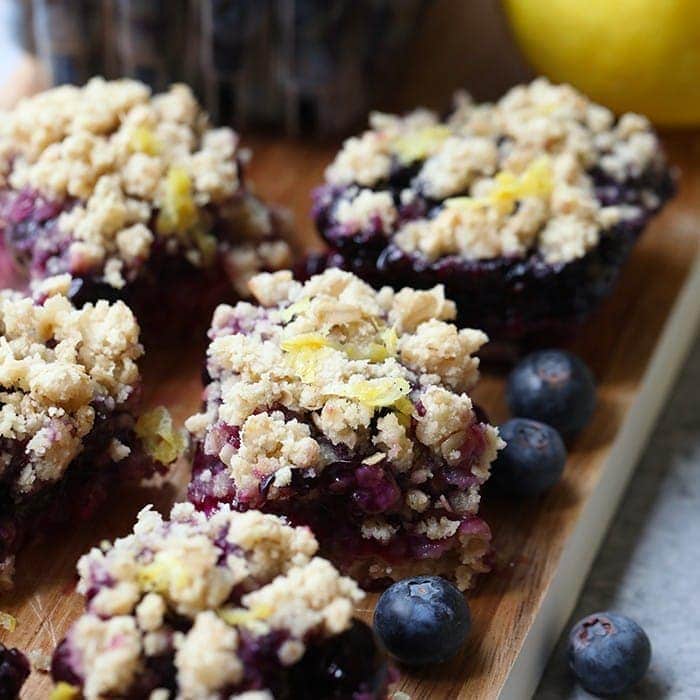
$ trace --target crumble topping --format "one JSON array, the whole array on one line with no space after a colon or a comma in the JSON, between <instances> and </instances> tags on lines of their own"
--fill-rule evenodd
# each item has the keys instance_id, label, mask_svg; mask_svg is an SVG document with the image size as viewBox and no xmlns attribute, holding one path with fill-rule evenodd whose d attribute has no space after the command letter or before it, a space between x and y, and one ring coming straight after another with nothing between
<instances>
[{"instance_id":1,"label":"crumble topping","mask_svg":"<svg viewBox=\"0 0 700 700\"><path fill-rule=\"evenodd\" d=\"M366 449L373 445L395 458L398 469L410 468L414 450L403 426L414 416L422 443L442 453L448 435L458 441L460 433L450 429L448 421L462 421L465 428L473 419L471 402L465 392L477 381L479 360L472 355L488 340L482 332L471 329L458 330L442 319L454 318L454 306L446 301L441 286L428 291L382 289L378 292L349 273L331 269L303 284L293 281L289 271L259 275L252 280L251 289L256 299L269 305L263 309L244 302L234 307L220 306L215 313L212 330L213 339L208 352L210 374L220 381L220 391L212 397L206 412L188 419L187 427L199 435L213 411L219 420L240 428L240 445L236 450L226 441L217 452L240 490L252 490L269 475L275 475L274 487L287 486L293 470L322 470L329 459L320 442L321 436L334 445L343 444L352 449ZM432 397L435 392L446 397L447 410L439 409ZM243 332L230 332L231 326L244 324L248 318L256 322ZM309 416L317 437L311 435L310 425L291 416ZM414 405L419 399L427 411L419 416ZM455 409L450 399L460 407L452 417L446 414Z\"/></svg>"},{"instance_id":2,"label":"crumble topping","mask_svg":"<svg viewBox=\"0 0 700 700\"><path fill-rule=\"evenodd\" d=\"M430 261L453 254L469 259L522 256L536 250L548 263L563 264L584 256L614 225L642 214L640 207L606 206L596 198L591 170L598 169L617 182L640 177L651 168L664 166L658 140L645 117L628 113L616 120L612 113L566 85L554 85L541 78L528 85L514 87L496 103L476 105L467 95L457 95L453 114L443 123L435 113L422 109L402 117L372 114L369 131L347 140L325 174L331 186L345 188L333 206L332 218L351 232L377 226L404 251L418 254ZM416 195L427 201L429 213L401 221L402 207L410 207ZM418 172L402 191L394 191L391 176L409 166Z\"/></svg>"},{"instance_id":3,"label":"crumble topping","mask_svg":"<svg viewBox=\"0 0 700 700\"><path fill-rule=\"evenodd\" d=\"M82 440L93 427L97 408L103 406L108 410L127 403L140 376L136 362L142 353L137 322L129 309L122 301L111 304L103 300L77 310L60 291L65 286L65 278L45 283L44 289L57 291L41 304L13 292L0 291L0 475L15 455L13 445L22 445L26 463L22 465L13 487L15 497L19 498L48 483L59 480L71 461L82 450ZM119 453L124 446L114 445L115 452Z\"/></svg>"},{"instance_id":4,"label":"crumble topping","mask_svg":"<svg viewBox=\"0 0 700 700\"><path fill-rule=\"evenodd\" d=\"M149 507L141 511L132 534L101 549L96 548L79 560L79 592L87 596L87 611L70 630L66 641L73 672L82 680L82 694L88 700L126 693L144 670L150 657L173 654L179 698L189 700L218 697L223 689L230 691L244 678L247 645L276 631L285 635L277 653L280 665L291 666L303 657L308 643L337 635L350 627L353 605L364 596L353 580L341 576L328 561L316 557L317 543L308 528L293 528L280 518L255 511L237 513L224 506L207 518L188 504L176 504L168 522ZM263 687L257 692L232 697L273 697ZM164 688L153 690L155 697L170 697ZM171 623L175 615L182 617L174 629Z\"/></svg>"},{"instance_id":5,"label":"crumble topping","mask_svg":"<svg viewBox=\"0 0 700 700\"><path fill-rule=\"evenodd\" d=\"M148 86L136 81L94 78L82 87L64 85L25 99L0 119L0 185L15 191L33 191L54 202L65 203L57 225L68 241L67 263L71 271L99 270L105 282L120 289L133 277L132 269L148 258L157 243L171 253L181 249L194 266L209 266L221 231L211 232L220 221L235 228L236 236L252 250L270 231L259 211L263 205L241 184L240 168L247 155L240 150L238 134L228 128L210 128L207 117L186 85L173 85L168 92L152 96ZM264 269L264 253L256 269Z\"/></svg>"}]
</instances>

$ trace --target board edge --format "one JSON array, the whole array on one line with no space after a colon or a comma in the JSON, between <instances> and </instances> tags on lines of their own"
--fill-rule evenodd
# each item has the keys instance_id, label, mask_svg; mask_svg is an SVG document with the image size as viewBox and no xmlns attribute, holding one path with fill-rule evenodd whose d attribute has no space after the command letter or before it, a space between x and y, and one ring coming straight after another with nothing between
<instances>
[{"instance_id":1,"label":"board edge","mask_svg":"<svg viewBox=\"0 0 700 700\"><path fill-rule=\"evenodd\" d=\"M591 567L649 438L663 405L675 382L700 327L700 254L698 251L685 282L672 308L643 377L641 387L611 448L596 488L590 496L563 550L552 579L532 625L514 662L499 695L500 700L524 700L533 696L549 658L578 599ZM639 435L646 437L639 441Z\"/></svg>"}]
</instances>

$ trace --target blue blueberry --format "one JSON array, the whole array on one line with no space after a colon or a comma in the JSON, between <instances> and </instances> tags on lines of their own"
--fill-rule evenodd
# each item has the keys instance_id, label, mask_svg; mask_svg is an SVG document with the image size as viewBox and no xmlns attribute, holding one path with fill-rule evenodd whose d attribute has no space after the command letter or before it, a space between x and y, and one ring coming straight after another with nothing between
<instances>
[{"instance_id":1,"label":"blue blueberry","mask_svg":"<svg viewBox=\"0 0 700 700\"><path fill-rule=\"evenodd\" d=\"M20 690L30 673L30 666L28 660L21 652L14 648L10 649L0 643L0 700L14 700L19 697Z\"/></svg>"},{"instance_id":2,"label":"blue blueberry","mask_svg":"<svg viewBox=\"0 0 700 700\"><path fill-rule=\"evenodd\" d=\"M562 439L558 432L549 425L531 419L515 418L508 421L499 428L500 435L506 443L492 466L492 479L497 488L507 493L518 496L533 496L539 494L553 486L560 478L564 469L567 457L567 452Z\"/></svg>"},{"instance_id":3,"label":"blue blueberry","mask_svg":"<svg viewBox=\"0 0 700 700\"><path fill-rule=\"evenodd\" d=\"M404 579L394 584L381 595L374 612L374 629L380 641L388 653L405 664L416 665L440 663L454 656L462 646L471 628L471 618L469 608L463 595L455 586L444 579L434 576L423 576Z\"/></svg>"},{"instance_id":4,"label":"blue blueberry","mask_svg":"<svg viewBox=\"0 0 700 700\"><path fill-rule=\"evenodd\" d=\"M577 679L588 692L601 696L617 695L625 692L641 680L648 668L651 657L651 645L646 633L639 625L626 616L611 612L602 612L587 616L576 624L570 633L568 650L570 667Z\"/></svg>"},{"instance_id":5,"label":"blue blueberry","mask_svg":"<svg viewBox=\"0 0 700 700\"><path fill-rule=\"evenodd\" d=\"M594 377L585 363L577 356L563 350L544 350L530 354L517 364L509 376L507 386L507 399L512 415L541 421L555 427L564 437L571 437L581 430L590 420L596 404L596 390Z\"/></svg>"}]
</instances>

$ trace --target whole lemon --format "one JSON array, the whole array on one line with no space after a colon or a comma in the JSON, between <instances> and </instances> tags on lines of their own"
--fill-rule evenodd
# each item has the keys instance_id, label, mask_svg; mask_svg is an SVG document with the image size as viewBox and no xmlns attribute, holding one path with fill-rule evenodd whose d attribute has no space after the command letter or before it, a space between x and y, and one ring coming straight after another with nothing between
<instances>
[{"instance_id":1,"label":"whole lemon","mask_svg":"<svg viewBox=\"0 0 700 700\"><path fill-rule=\"evenodd\" d=\"M555 81L571 83L588 95L617 111L634 111L644 113L659 125L700 125L700 0L504 0L504 4L520 46L535 68Z\"/></svg>"}]
</instances>

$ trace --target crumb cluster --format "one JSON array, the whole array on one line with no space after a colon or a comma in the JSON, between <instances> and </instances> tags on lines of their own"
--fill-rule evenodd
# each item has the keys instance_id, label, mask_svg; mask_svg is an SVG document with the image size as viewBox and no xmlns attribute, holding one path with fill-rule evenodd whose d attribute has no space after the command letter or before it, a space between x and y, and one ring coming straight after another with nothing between
<instances>
[{"instance_id":1,"label":"crumb cluster","mask_svg":"<svg viewBox=\"0 0 700 700\"><path fill-rule=\"evenodd\" d=\"M617 119L610 110L595 104L569 86L538 79L528 85L515 87L495 104L476 104L465 94L457 96L455 110L444 122L436 114L422 108L402 117L374 113L369 131L347 140L325 175L329 184L343 190L332 211L333 222L345 227L347 234L378 226L403 251L418 254L429 261L454 254L468 259L523 256L534 250L548 263L563 264L581 257L598 244L601 235L622 221L634 219L642 213L638 206L607 206L596 197L592 172L597 169L616 182L642 177L651 168L663 165L658 140L645 117L628 113ZM409 184L396 188L392 179L403 170L416 171ZM647 208L653 209L658 199L651 189L645 193ZM408 214L414 208L422 214Z\"/></svg>"},{"instance_id":2,"label":"crumb cluster","mask_svg":"<svg viewBox=\"0 0 700 700\"><path fill-rule=\"evenodd\" d=\"M21 451L21 468L13 475L11 489L16 499L20 499L45 485L59 480L71 462L83 448L83 439L93 428L97 410L108 412L125 405L132 395L140 376L136 362L143 352L139 340L139 329L133 314L124 303L100 301L77 310L61 292L67 292L69 277L53 279L44 289L53 291L42 303L9 291L0 292L0 482L4 472L18 461L18 447ZM123 447L115 440L114 449L115 459L119 459Z\"/></svg>"},{"instance_id":3,"label":"crumb cluster","mask_svg":"<svg viewBox=\"0 0 700 700\"><path fill-rule=\"evenodd\" d=\"M178 698L189 700L220 697L221 692L232 698L272 698L272 694L262 686L255 692L236 691L236 686L245 688L248 660L256 639L279 639L275 658L282 667L292 666L304 656L308 644L340 634L351 625L353 605L364 596L353 580L340 576L330 563L316 556L317 543L308 528L293 528L280 518L255 511L240 514L224 507L208 518L188 504L174 505L169 522L148 507L140 513L132 534L87 554L79 561L79 591L87 596L87 611L72 627L63 645L62 658L69 658L71 672L80 679L82 695L88 700L127 694L157 658L172 657ZM170 697L168 689L155 687L149 697Z\"/></svg>"}]
</instances>

